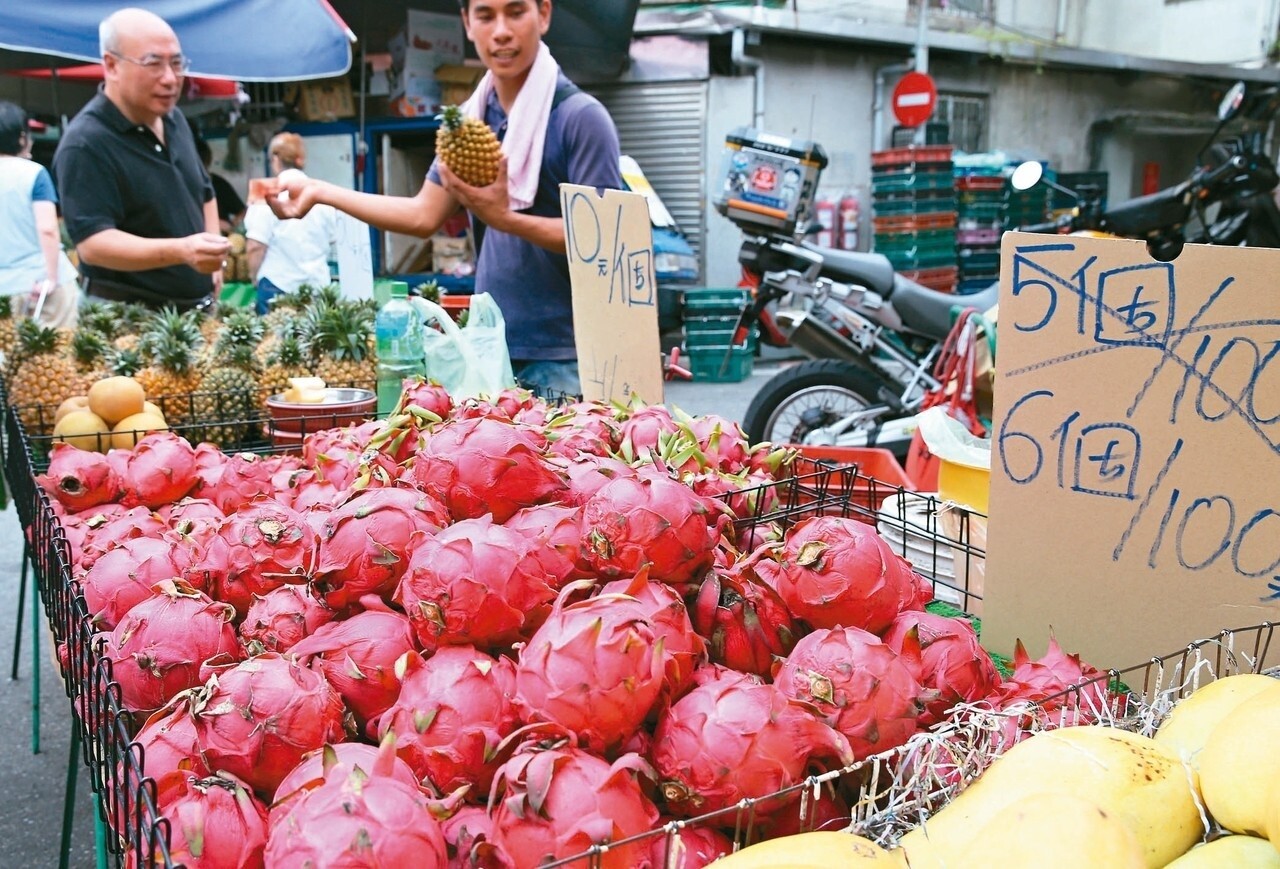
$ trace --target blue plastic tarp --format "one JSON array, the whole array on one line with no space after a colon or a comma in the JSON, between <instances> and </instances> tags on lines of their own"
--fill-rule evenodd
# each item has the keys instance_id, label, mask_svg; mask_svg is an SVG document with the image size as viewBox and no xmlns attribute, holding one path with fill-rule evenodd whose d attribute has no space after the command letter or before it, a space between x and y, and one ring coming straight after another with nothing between
<instances>
[{"instance_id":1,"label":"blue plastic tarp","mask_svg":"<svg viewBox=\"0 0 1280 869\"><path fill-rule=\"evenodd\" d=\"M291 81L338 76L349 71L353 34L325 0L46 0L4 0L0 20L0 48L85 61L99 61L98 23L110 13L127 5L145 8L165 19L173 28L192 63L192 75L248 81Z\"/></svg>"}]
</instances>

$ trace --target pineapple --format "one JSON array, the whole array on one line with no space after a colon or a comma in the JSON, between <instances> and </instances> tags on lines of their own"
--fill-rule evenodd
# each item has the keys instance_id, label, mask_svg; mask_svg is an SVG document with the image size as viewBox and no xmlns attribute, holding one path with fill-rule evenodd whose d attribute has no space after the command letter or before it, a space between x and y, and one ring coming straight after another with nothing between
<instances>
[{"instance_id":1,"label":"pineapple","mask_svg":"<svg viewBox=\"0 0 1280 869\"><path fill-rule=\"evenodd\" d=\"M125 349L113 348L108 350L106 361L106 368L108 376L126 376L133 377L139 374L145 366L145 362L140 352L136 349Z\"/></svg>"},{"instance_id":2,"label":"pineapple","mask_svg":"<svg viewBox=\"0 0 1280 869\"><path fill-rule=\"evenodd\" d=\"M107 337L92 329L81 328L74 332L69 342L69 350L77 374L77 378L72 391L72 395L84 395L93 384L106 375L108 354L113 348Z\"/></svg>"},{"instance_id":3,"label":"pineapple","mask_svg":"<svg viewBox=\"0 0 1280 869\"><path fill-rule=\"evenodd\" d=\"M438 117L441 124L437 131L436 152L444 164L465 183L477 187L488 187L496 180L501 152L500 143L491 129L482 120L463 116L461 108L457 106L446 106Z\"/></svg>"},{"instance_id":4,"label":"pineapple","mask_svg":"<svg viewBox=\"0 0 1280 869\"><path fill-rule=\"evenodd\" d=\"M140 304L132 303L123 303L118 306L119 324L114 341L116 348L122 350L133 350L138 348L141 332L152 315L150 309Z\"/></svg>"},{"instance_id":5,"label":"pineapple","mask_svg":"<svg viewBox=\"0 0 1280 869\"><path fill-rule=\"evenodd\" d=\"M20 410L19 417L30 434L43 435L51 434L56 407L64 400L73 395L78 376L72 358L63 352L59 330L42 326L32 319L23 319L16 328L17 339L16 356L18 362L14 376L8 386L8 400Z\"/></svg>"},{"instance_id":6,"label":"pineapple","mask_svg":"<svg viewBox=\"0 0 1280 869\"><path fill-rule=\"evenodd\" d=\"M197 421L202 423L234 421L241 424L212 425L202 433L205 439L224 445L244 440L250 427L241 421L253 419L260 415L259 395L254 350L261 336L262 324L252 311L237 311L227 316L213 348L213 362L204 374L192 404Z\"/></svg>"},{"instance_id":7,"label":"pineapple","mask_svg":"<svg viewBox=\"0 0 1280 869\"><path fill-rule=\"evenodd\" d=\"M16 320L13 302L14 296L0 296L0 353L6 362L12 357L16 346Z\"/></svg>"},{"instance_id":8,"label":"pineapple","mask_svg":"<svg viewBox=\"0 0 1280 869\"><path fill-rule=\"evenodd\" d=\"M341 301L332 305L319 305L311 309L304 327L306 345L314 365L314 374L331 386L351 386L373 388L377 375L373 330L373 310L364 304Z\"/></svg>"},{"instance_id":9,"label":"pineapple","mask_svg":"<svg viewBox=\"0 0 1280 869\"><path fill-rule=\"evenodd\" d=\"M177 397L186 396L200 388L201 376L196 364L198 352L205 342L201 333L199 315L194 312L181 313L172 308L167 308L155 316L141 336L141 347L150 363L139 372L138 379L147 395L154 400L170 399L162 402L167 418L174 423L184 422L188 416L186 402Z\"/></svg>"},{"instance_id":10,"label":"pineapple","mask_svg":"<svg viewBox=\"0 0 1280 869\"><path fill-rule=\"evenodd\" d=\"M268 359L267 364L260 380L264 404L267 397L284 392L289 386L289 378L310 376L312 370L306 363L302 343L297 336L287 332L279 338L277 346Z\"/></svg>"},{"instance_id":11,"label":"pineapple","mask_svg":"<svg viewBox=\"0 0 1280 869\"><path fill-rule=\"evenodd\" d=\"M120 306L114 303L98 300L90 299L83 302L80 307L77 321L79 329L97 332L109 341L113 341L117 338L122 326Z\"/></svg>"}]
</instances>

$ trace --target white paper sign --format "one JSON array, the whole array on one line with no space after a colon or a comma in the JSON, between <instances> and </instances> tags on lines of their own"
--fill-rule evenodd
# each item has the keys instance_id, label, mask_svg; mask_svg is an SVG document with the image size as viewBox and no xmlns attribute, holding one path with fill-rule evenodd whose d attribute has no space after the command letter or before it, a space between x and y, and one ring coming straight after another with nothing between
<instances>
[{"instance_id":1,"label":"white paper sign","mask_svg":"<svg viewBox=\"0 0 1280 869\"><path fill-rule=\"evenodd\" d=\"M373 299L373 276L369 226L340 210L337 214L336 246L339 279L343 297L354 299Z\"/></svg>"}]
</instances>

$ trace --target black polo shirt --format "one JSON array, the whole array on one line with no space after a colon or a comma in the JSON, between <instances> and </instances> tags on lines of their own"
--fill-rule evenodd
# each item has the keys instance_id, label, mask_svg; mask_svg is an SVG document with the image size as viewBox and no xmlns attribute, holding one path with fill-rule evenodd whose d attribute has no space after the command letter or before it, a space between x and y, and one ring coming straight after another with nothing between
<instances>
[{"instance_id":1,"label":"black polo shirt","mask_svg":"<svg viewBox=\"0 0 1280 869\"><path fill-rule=\"evenodd\" d=\"M111 228L146 238L179 238L207 230L202 206L215 197L211 182L199 158L190 128L177 108L164 118L165 142L161 143L150 129L130 122L103 93L99 93L72 119L55 153L53 168L68 234L75 244ZM186 309L208 297L212 291L212 279L183 264L147 271L123 272L83 263L91 294L121 300L139 301L157 307L170 303Z\"/></svg>"}]
</instances>

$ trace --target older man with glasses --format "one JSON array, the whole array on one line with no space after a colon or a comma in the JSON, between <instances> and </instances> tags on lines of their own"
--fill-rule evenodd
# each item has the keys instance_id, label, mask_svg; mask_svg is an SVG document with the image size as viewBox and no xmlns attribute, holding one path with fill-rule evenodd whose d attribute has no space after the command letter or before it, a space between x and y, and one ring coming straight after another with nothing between
<instances>
[{"instance_id":1,"label":"older man with glasses","mask_svg":"<svg viewBox=\"0 0 1280 869\"><path fill-rule=\"evenodd\" d=\"M220 234L214 188L199 156L191 129L176 106L189 65L174 31L165 21L147 10L130 8L117 11L101 22L99 32L105 82L101 90L70 123L54 157L53 168L67 230L79 253L88 295L110 300L142 302L153 307L173 306L183 310L207 306L221 285L221 270L230 246Z\"/></svg>"}]
</instances>

